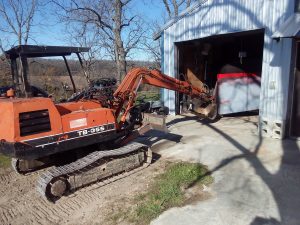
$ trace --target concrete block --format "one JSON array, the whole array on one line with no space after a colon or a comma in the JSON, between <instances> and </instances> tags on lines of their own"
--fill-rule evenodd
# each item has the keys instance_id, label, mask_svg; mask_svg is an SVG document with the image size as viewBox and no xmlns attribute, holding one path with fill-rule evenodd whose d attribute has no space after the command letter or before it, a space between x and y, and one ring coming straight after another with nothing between
<instances>
[{"instance_id":1,"label":"concrete block","mask_svg":"<svg viewBox=\"0 0 300 225\"><path fill-rule=\"evenodd\" d=\"M259 134L264 137L267 137L277 139L283 139L285 136L285 122L280 120L272 120L264 118L260 118L259 127Z\"/></svg>"}]
</instances>

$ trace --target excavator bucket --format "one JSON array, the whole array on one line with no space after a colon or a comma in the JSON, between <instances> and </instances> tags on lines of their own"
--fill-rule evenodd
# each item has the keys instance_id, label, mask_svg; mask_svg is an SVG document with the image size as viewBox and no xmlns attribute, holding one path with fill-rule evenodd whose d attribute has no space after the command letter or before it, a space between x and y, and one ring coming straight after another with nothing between
<instances>
[{"instance_id":1,"label":"excavator bucket","mask_svg":"<svg viewBox=\"0 0 300 225\"><path fill-rule=\"evenodd\" d=\"M216 102L215 104L214 102L203 106L203 102L202 101L197 99L193 99L193 107L192 112L196 113L195 114L203 116L211 120L215 120L218 115L218 110Z\"/></svg>"},{"instance_id":2,"label":"excavator bucket","mask_svg":"<svg viewBox=\"0 0 300 225\"><path fill-rule=\"evenodd\" d=\"M144 113L144 121L143 119L144 124L148 123L151 127L152 129L161 131L166 133L170 132L169 131L166 125L166 116L162 115L152 114L148 113Z\"/></svg>"},{"instance_id":3,"label":"excavator bucket","mask_svg":"<svg viewBox=\"0 0 300 225\"><path fill-rule=\"evenodd\" d=\"M203 109L203 114L208 118L211 120L217 119L216 118L218 114L217 108L217 104L213 103L209 104L206 108Z\"/></svg>"}]
</instances>

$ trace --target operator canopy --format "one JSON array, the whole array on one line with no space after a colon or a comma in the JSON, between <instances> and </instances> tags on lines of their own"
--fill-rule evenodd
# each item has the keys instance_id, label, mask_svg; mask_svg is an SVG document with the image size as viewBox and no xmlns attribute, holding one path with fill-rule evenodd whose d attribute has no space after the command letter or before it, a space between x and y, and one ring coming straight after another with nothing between
<instances>
[{"instance_id":1,"label":"operator canopy","mask_svg":"<svg viewBox=\"0 0 300 225\"><path fill-rule=\"evenodd\" d=\"M72 76L70 68L67 62L66 56L68 56L75 52L79 60L82 69L84 69L83 63L79 53L87 52L91 49L87 47L81 47L59 46L50 46L28 45L18 45L5 52L5 57L11 61L11 71L14 85L13 86L19 96L27 96L25 97L31 96L31 88L27 78L29 72L28 67L29 67L27 58L49 57L53 57L62 56L66 65L67 69L73 88L73 92L76 93L76 88L75 83ZM21 59L20 60L19 65L17 62L17 58ZM20 66L21 70L18 69Z\"/></svg>"},{"instance_id":2,"label":"operator canopy","mask_svg":"<svg viewBox=\"0 0 300 225\"><path fill-rule=\"evenodd\" d=\"M61 46L49 46L29 45L20 45L12 47L9 51L5 51L5 53L6 57L10 59L15 59L19 57L33 58L36 57L47 57L64 56L68 56L74 53L88 52L91 49L87 47L81 47Z\"/></svg>"}]
</instances>

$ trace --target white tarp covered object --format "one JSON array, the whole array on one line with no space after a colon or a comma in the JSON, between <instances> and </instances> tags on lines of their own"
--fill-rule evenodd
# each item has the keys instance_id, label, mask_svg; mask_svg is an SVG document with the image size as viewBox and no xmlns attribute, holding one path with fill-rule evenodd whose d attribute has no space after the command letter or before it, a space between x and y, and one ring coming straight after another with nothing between
<instances>
[{"instance_id":1,"label":"white tarp covered object","mask_svg":"<svg viewBox=\"0 0 300 225\"><path fill-rule=\"evenodd\" d=\"M260 89L261 81L260 77L254 74L248 73L231 73L229 74L218 74L217 88L218 106L218 113L221 115L250 111L257 110L259 109L260 99Z\"/></svg>"}]
</instances>

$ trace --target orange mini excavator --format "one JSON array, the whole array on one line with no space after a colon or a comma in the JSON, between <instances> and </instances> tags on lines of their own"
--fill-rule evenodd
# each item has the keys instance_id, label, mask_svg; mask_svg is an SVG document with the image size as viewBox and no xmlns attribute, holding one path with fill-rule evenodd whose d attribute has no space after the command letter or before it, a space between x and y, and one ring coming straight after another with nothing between
<instances>
[{"instance_id":1,"label":"orange mini excavator","mask_svg":"<svg viewBox=\"0 0 300 225\"><path fill-rule=\"evenodd\" d=\"M147 109L147 103L139 105L135 103L138 89L141 84L147 84L180 92L191 97L190 110L200 113L209 107L214 108L214 98L206 88L200 89L193 86L187 81L181 81L163 74L159 71L142 68L132 69L116 89L114 79L105 79L96 85L92 85L63 103L54 103L51 98L35 96L27 81L28 65L27 58L37 57L63 56L75 91L76 89L65 56L76 53L81 63L79 52L89 51L87 48L42 46L17 46L6 52L6 56L10 59L14 84L12 89L8 90L6 94L0 98L0 153L13 157L12 164L17 173L23 174L31 172L43 167L49 167L38 177L37 188L38 192L49 200L54 202L62 196L93 183L106 184L148 166L152 159L152 153L148 146L132 141L137 137L150 129L150 120L144 120ZM193 105L193 100L197 100L197 106Z\"/></svg>"}]
</instances>

